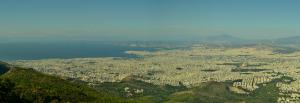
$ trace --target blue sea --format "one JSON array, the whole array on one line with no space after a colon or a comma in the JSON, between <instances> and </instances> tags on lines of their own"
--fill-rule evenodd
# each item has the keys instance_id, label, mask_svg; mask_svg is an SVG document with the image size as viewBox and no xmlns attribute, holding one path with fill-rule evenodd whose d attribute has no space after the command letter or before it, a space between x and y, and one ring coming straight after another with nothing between
<instances>
[{"instance_id":1,"label":"blue sea","mask_svg":"<svg viewBox=\"0 0 300 103\"><path fill-rule=\"evenodd\" d=\"M125 45L119 45L115 43L109 42L34 42L28 43L30 42L26 42L24 43L21 42L17 43L0 43L0 60L34 60L41 59L60 58L64 59L75 58L98 57L130 57L128 58L134 57L134 55L130 55L125 53L125 51L132 50L153 51L154 49L153 48L133 47Z\"/></svg>"}]
</instances>

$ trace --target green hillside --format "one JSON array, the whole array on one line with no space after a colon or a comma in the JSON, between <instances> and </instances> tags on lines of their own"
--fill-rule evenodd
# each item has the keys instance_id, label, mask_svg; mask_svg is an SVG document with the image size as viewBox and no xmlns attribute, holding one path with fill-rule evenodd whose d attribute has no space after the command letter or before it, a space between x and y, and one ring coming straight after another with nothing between
<instances>
[{"instance_id":1,"label":"green hillside","mask_svg":"<svg viewBox=\"0 0 300 103\"><path fill-rule=\"evenodd\" d=\"M54 103L67 102L75 103L82 102L109 103L129 103L133 101L128 101L119 97L108 94L104 92L103 93L90 88L84 85L76 84L71 83L60 78L40 73L32 69L27 69L15 67L12 67L5 63L1 62L0 65L0 71L5 70L4 71L9 69L9 71L5 73L0 76L0 101L8 103L15 102L22 103L30 103L35 102L42 103L40 102L46 103L50 103L50 102Z\"/></svg>"}]
</instances>

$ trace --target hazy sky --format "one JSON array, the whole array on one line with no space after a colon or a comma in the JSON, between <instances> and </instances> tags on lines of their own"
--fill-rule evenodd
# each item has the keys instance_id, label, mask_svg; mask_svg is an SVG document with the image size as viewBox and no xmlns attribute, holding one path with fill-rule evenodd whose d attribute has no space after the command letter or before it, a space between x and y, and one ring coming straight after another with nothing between
<instances>
[{"instance_id":1,"label":"hazy sky","mask_svg":"<svg viewBox=\"0 0 300 103\"><path fill-rule=\"evenodd\" d=\"M78 40L147 40L182 39L196 38L203 35L211 35L228 34L244 38L273 38L300 35L300 1L298 0L0 0L0 41L37 40L63 40L67 39Z\"/></svg>"}]
</instances>

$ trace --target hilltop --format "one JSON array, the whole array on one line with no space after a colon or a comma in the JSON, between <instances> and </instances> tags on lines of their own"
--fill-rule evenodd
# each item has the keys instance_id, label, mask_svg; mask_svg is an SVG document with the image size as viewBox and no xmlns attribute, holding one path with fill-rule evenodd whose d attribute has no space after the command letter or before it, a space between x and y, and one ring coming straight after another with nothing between
<instances>
[{"instance_id":1,"label":"hilltop","mask_svg":"<svg viewBox=\"0 0 300 103\"><path fill-rule=\"evenodd\" d=\"M76 84L67 81L59 78L41 73L34 70L25 68L15 67L3 62L0 62L0 70L5 71L0 77L0 101L7 103L15 102L22 103L42 102L44 103L55 102L53 103L62 102L70 102L74 103L83 102L111 103L127 103L131 102L119 97L102 92L97 91L84 85Z\"/></svg>"}]
</instances>

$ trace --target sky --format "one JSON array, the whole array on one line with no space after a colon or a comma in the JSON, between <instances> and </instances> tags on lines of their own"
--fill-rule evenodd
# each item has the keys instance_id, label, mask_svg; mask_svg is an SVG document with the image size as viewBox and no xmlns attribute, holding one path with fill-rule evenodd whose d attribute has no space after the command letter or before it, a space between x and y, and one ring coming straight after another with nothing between
<instances>
[{"instance_id":1,"label":"sky","mask_svg":"<svg viewBox=\"0 0 300 103\"><path fill-rule=\"evenodd\" d=\"M300 36L300 9L300 0L0 0L0 41L36 41L75 40L182 40L196 39L205 36L227 34L242 38L253 39L265 39L286 37L293 36Z\"/></svg>"}]
</instances>

